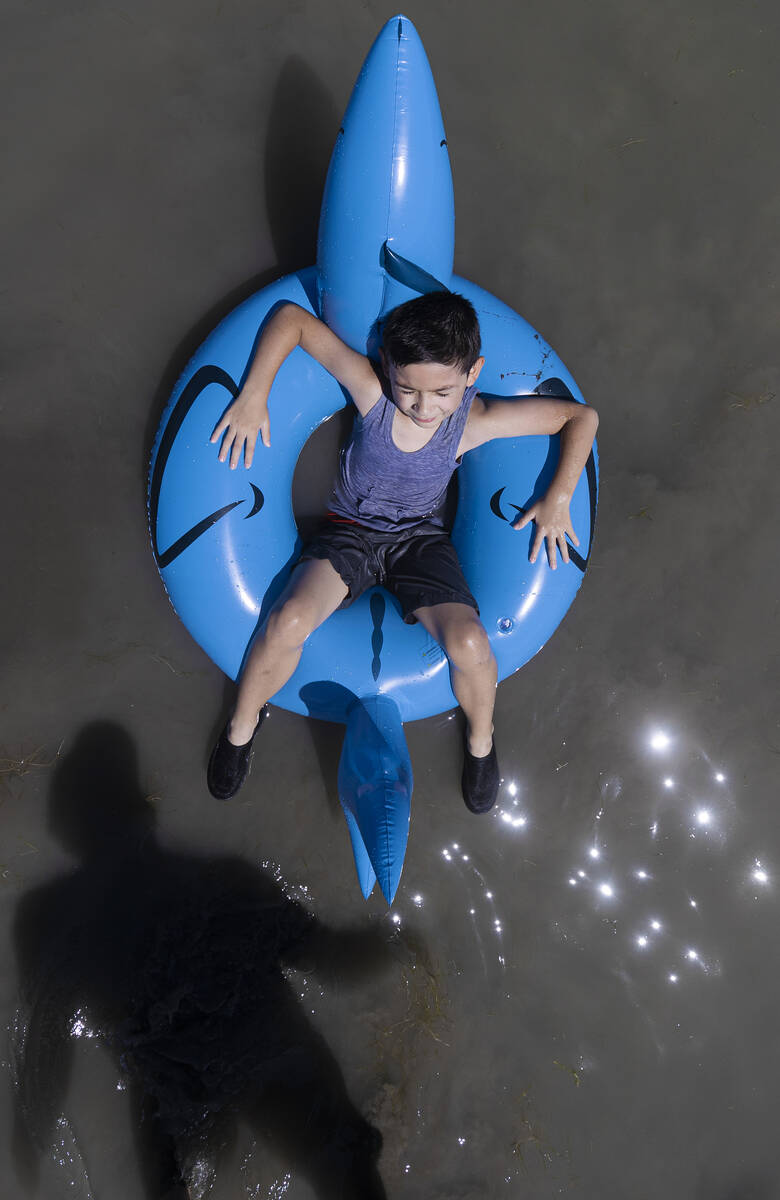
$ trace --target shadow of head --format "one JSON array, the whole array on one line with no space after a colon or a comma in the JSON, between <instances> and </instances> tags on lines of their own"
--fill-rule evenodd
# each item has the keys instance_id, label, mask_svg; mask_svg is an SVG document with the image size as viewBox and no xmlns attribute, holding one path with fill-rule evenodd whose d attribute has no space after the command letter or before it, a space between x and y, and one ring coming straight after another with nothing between
<instances>
[{"instance_id":1,"label":"shadow of head","mask_svg":"<svg viewBox=\"0 0 780 1200\"><path fill-rule=\"evenodd\" d=\"M83 860L100 855L137 851L154 834L155 810L140 788L136 748L127 732L114 722L100 721L89 724L78 734L71 748L59 763L53 775L49 806L49 828L67 849Z\"/></svg>"}]
</instances>

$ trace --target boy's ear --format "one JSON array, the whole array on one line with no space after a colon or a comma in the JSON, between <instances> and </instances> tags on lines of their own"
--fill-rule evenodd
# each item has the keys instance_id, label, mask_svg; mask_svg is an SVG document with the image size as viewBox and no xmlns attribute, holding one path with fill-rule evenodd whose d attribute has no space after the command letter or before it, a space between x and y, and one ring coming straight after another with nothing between
<instances>
[{"instance_id":1,"label":"boy's ear","mask_svg":"<svg viewBox=\"0 0 780 1200\"><path fill-rule=\"evenodd\" d=\"M476 381L486 361L484 356L480 356L473 365L467 376L467 386L472 386Z\"/></svg>"}]
</instances>

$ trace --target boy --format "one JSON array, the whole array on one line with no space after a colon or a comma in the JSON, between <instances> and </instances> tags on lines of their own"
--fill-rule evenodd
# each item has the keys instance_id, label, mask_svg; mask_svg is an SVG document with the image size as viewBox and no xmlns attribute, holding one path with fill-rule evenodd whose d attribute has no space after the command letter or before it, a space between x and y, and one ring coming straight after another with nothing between
<instances>
[{"instance_id":1,"label":"boy","mask_svg":"<svg viewBox=\"0 0 780 1200\"><path fill-rule=\"evenodd\" d=\"M432 292L398 306L384 318L381 369L342 342L324 323L293 302L280 307L266 325L244 387L215 428L210 441L222 439L219 461L251 466L258 435L270 447L268 395L278 367L297 345L306 350L345 387L358 411L352 433L341 452L339 473L324 526L307 546L254 643L241 676L235 708L211 754L207 778L212 795L225 800L237 792L248 773L252 741L262 721L267 700L292 676L306 639L336 608L345 607L378 582L396 594L406 622L419 621L443 647L449 659L452 689L466 717L462 787L465 804L473 812L487 812L494 804L500 783L492 723L497 676L495 657L441 517L447 486L463 454L493 438L562 433L559 464L547 494L512 524L517 529L537 523L530 559L534 563L545 540L550 568L555 570L557 550L568 563L566 533L577 546L568 504L589 454L599 420L594 409L573 401L532 396L505 400L480 399L475 385L483 365L478 318L471 302L456 293Z\"/></svg>"}]
</instances>

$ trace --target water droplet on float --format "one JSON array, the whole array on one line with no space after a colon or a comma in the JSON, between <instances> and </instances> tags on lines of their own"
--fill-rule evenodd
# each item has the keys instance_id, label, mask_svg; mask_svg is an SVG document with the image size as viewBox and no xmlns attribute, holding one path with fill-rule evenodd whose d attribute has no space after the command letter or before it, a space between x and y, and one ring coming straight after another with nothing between
<instances>
[{"instance_id":1,"label":"water droplet on float","mask_svg":"<svg viewBox=\"0 0 780 1200\"><path fill-rule=\"evenodd\" d=\"M513 619L506 617L498 620L497 625L498 631L505 634L511 632L513 628Z\"/></svg>"}]
</instances>

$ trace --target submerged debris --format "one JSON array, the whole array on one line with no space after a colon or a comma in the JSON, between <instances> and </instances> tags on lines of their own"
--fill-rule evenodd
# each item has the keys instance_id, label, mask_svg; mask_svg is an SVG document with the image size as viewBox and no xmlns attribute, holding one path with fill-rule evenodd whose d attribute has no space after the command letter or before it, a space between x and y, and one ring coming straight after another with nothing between
<instances>
[{"instance_id":1,"label":"submerged debris","mask_svg":"<svg viewBox=\"0 0 780 1200\"><path fill-rule=\"evenodd\" d=\"M764 390L766 391L747 394L743 394L733 391L728 391L726 395L734 397L734 402L729 405L729 409L749 409L760 406L770 402L774 399L776 394L769 390Z\"/></svg>"},{"instance_id":2,"label":"submerged debris","mask_svg":"<svg viewBox=\"0 0 780 1200\"><path fill-rule=\"evenodd\" d=\"M571 1155L569 1150L559 1151L548 1142L540 1122L533 1113L530 1095L532 1089L529 1087L517 1098L519 1131L511 1146L512 1155L518 1159L523 1170L527 1169L525 1155L529 1148L536 1151L545 1169L552 1165L555 1160L562 1160L571 1164Z\"/></svg>"},{"instance_id":3,"label":"submerged debris","mask_svg":"<svg viewBox=\"0 0 780 1200\"><path fill-rule=\"evenodd\" d=\"M0 794L13 795L12 782L23 779L28 775L52 767L59 757L65 738L60 743L53 757L46 757L45 747L41 744L33 750L20 756L6 755L0 756Z\"/></svg>"},{"instance_id":4,"label":"submerged debris","mask_svg":"<svg viewBox=\"0 0 780 1200\"><path fill-rule=\"evenodd\" d=\"M572 1067L562 1063L557 1060L553 1060L553 1065L570 1074L576 1087L580 1087L581 1079L577 1071Z\"/></svg>"},{"instance_id":5,"label":"submerged debris","mask_svg":"<svg viewBox=\"0 0 780 1200\"><path fill-rule=\"evenodd\" d=\"M33 771L50 768L58 759L64 742L64 738L60 743L56 752L52 758L48 759L42 758L45 752L45 748L42 744L32 751L19 757L5 756L0 756L0 778L22 778Z\"/></svg>"},{"instance_id":6,"label":"submerged debris","mask_svg":"<svg viewBox=\"0 0 780 1200\"><path fill-rule=\"evenodd\" d=\"M387 1027L380 1036L411 1039L426 1037L446 1046L450 1045L441 1035L450 1024L447 1012L448 1001L440 969L432 960L425 945L416 941L409 945L412 962L401 964L401 986L406 1002L406 1016Z\"/></svg>"}]
</instances>

